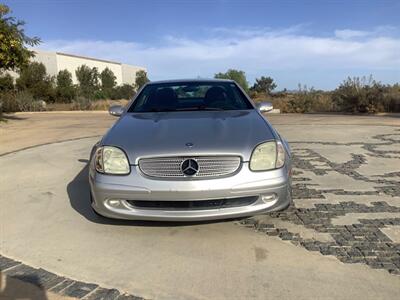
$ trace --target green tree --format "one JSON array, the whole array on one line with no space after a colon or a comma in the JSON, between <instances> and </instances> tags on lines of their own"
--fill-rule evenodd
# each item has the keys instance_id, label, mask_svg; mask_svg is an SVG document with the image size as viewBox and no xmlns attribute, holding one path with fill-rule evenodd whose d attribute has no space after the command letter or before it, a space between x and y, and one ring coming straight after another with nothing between
<instances>
[{"instance_id":1,"label":"green tree","mask_svg":"<svg viewBox=\"0 0 400 300\"><path fill-rule=\"evenodd\" d=\"M254 84L251 88L251 90L256 92L259 93L265 93L266 95L270 95L272 91L273 90L277 87L276 83L274 81L271 77L267 77L261 76L261 78L257 78L255 83Z\"/></svg>"},{"instance_id":2,"label":"green tree","mask_svg":"<svg viewBox=\"0 0 400 300\"><path fill-rule=\"evenodd\" d=\"M147 72L143 70L140 70L136 72L135 84L134 85L135 89L138 90L144 85L150 81L147 76Z\"/></svg>"},{"instance_id":3,"label":"green tree","mask_svg":"<svg viewBox=\"0 0 400 300\"><path fill-rule=\"evenodd\" d=\"M111 98L114 99L130 99L134 96L135 92L135 90L134 86L128 84L124 84L120 86L116 86L118 87L114 88L113 93Z\"/></svg>"},{"instance_id":4,"label":"green tree","mask_svg":"<svg viewBox=\"0 0 400 300\"><path fill-rule=\"evenodd\" d=\"M0 70L8 70L19 69L25 66L29 63L29 59L34 56L34 51L28 50L26 46L34 46L40 44L40 39L36 37L31 38L25 35L23 27L25 24L23 21L17 20L13 17L9 16L10 10L8 6L1 4L0 5Z\"/></svg>"},{"instance_id":5,"label":"green tree","mask_svg":"<svg viewBox=\"0 0 400 300\"><path fill-rule=\"evenodd\" d=\"M11 75L6 73L7 74L0 74L0 92L5 92L12 91L14 88L14 83L13 79Z\"/></svg>"},{"instance_id":6,"label":"green tree","mask_svg":"<svg viewBox=\"0 0 400 300\"><path fill-rule=\"evenodd\" d=\"M91 68L85 65L80 65L75 72L77 79L79 83L79 91L82 96L88 97L90 98L94 96L99 87L98 81L99 77L98 69L95 67Z\"/></svg>"},{"instance_id":7,"label":"green tree","mask_svg":"<svg viewBox=\"0 0 400 300\"><path fill-rule=\"evenodd\" d=\"M71 102L76 96L76 92L72 79L72 75L69 71L65 69L66 70L61 70L57 75L56 79L57 87L56 89L57 97L61 102Z\"/></svg>"},{"instance_id":8,"label":"green tree","mask_svg":"<svg viewBox=\"0 0 400 300\"><path fill-rule=\"evenodd\" d=\"M53 84L53 78L47 75L45 66L41 63L36 62L32 62L26 66L21 69L19 73L19 77L16 81L16 86L19 91L27 91L36 99L48 101L54 101L55 97L55 90Z\"/></svg>"},{"instance_id":9,"label":"green tree","mask_svg":"<svg viewBox=\"0 0 400 300\"><path fill-rule=\"evenodd\" d=\"M113 92L113 90L116 85L116 77L112 71L112 70L107 67L100 73L101 86L103 94L107 97L111 97Z\"/></svg>"},{"instance_id":10,"label":"green tree","mask_svg":"<svg viewBox=\"0 0 400 300\"><path fill-rule=\"evenodd\" d=\"M215 74L214 78L221 79L228 79L233 80L237 83L247 92L249 91L249 86L246 77L245 72L240 70L230 69L227 72L223 73L219 73Z\"/></svg>"}]
</instances>

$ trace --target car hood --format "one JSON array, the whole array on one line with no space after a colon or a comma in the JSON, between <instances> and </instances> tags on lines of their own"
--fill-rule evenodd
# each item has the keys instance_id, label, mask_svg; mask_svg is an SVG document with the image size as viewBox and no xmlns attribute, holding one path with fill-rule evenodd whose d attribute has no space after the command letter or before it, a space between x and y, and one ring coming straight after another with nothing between
<instances>
[{"instance_id":1,"label":"car hood","mask_svg":"<svg viewBox=\"0 0 400 300\"><path fill-rule=\"evenodd\" d=\"M128 113L123 115L114 125L105 136L102 141L102 145L110 145L122 148L127 154L131 164L137 164L139 158L145 157L215 155L240 155L244 161L248 161L255 146L261 142L275 138L273 133L261 115L255 110L243 110L241 111L199 111L144 113Z\"/></svg>"}]
</instances>

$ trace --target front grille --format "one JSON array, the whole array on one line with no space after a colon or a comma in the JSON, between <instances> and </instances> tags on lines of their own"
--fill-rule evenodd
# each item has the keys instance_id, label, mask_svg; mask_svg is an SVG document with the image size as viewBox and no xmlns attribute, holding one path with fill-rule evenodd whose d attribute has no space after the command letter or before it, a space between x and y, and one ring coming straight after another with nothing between
<instances>
[{"instance_id":1,"label":"front grille","mask_svg":"<svg viewBox=\"0 0 400 300\"><path fill-rule=\"evenodd\" d=\"M214 209L229 208L245 206L253 204L258 198L258 196L251 196L247 197L242 197L227 199L200 200L194 201L154 201L132 200L127 201L131 206L138 209L161 210L201 210Z\"/></svg>"},{"instance_id":2,"label":"front grille","mask_svg":"<svg viewBox=\"0 0 400 300\"><path fill-rule=\"evenodd\" d=\"M181 166L184 161L188 159L191 159L196 161L198 165L198 172L194 175L188 178L204 178L226 176L230 175L236 172L240 166L240 157L234 156L205 156L201 157L173 157L151 158L139 159L139 169L147 176L163 178L183 178L188 177L182 171Z\"/></svg>"}]
</instances>

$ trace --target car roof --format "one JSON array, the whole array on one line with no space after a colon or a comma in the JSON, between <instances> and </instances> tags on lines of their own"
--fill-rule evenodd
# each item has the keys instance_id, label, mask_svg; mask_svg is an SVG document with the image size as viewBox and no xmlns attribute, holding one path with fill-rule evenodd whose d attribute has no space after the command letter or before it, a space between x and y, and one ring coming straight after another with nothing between
<instances>
[{"instance_id":1,"label":"car roof","mask_svg":"<svg viewBox=\"0 0 400 300\"><path fill-rule=\"evenodd\" d=\"M152 84L161 84L165 83L172 84L177 83L175 84L186 83L195 83L214 82L216 83L221 82L234 82L233 80L227 79L175 79L173 80L168 80L152 81L148 83L149 85Z\"/></svg>"}]
</instances>

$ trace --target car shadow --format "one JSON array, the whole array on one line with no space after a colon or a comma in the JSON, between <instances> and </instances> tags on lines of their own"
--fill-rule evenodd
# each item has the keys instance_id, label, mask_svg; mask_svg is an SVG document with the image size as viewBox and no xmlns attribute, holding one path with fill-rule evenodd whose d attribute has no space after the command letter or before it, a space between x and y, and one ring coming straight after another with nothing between
<instances>
[{"instance_id":1,"label":"car shadow","mask_svg":"<svg viewBox=\"0 0 400 300\"><path fill-rule=\"evenodd\" d=\"M91 207L90 200L90 189L88 177L89 169L86 159L79 159L78 161L87 163L85 165L75 177L67 186L67 192L71 207L78 213L91 222L99 224L110 225L138 226L155 227L170 227L202 225L218 223L230 222L241 219L232 219L208 221L188 221L180 222L162 221L164 222L156 221L144 221L122 220L106 218L96 214Z\"/></svg>"}]
</instances>

